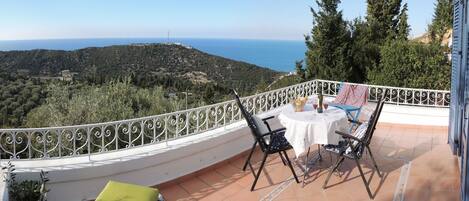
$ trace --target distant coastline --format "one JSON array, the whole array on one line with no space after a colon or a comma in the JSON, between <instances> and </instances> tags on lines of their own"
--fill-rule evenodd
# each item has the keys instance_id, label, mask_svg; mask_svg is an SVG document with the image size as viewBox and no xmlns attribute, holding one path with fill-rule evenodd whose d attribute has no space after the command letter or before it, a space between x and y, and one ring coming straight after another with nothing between
<instances>
[{"instance_id":1,"label":"distant coastline","mask_svg":"<svg viewBox=\"0 0 469 201\"><path fill-rule=\"evenodd\" d=\"M179 43L199 49L208 53L232 59L251 63L260 66L283 72L290 72L294 70L294 61L303 59L306 49L304 41L286 40L267 40L245 39L210 39L188 38L99 38L95 39L55 39L33 40L0 40L0 51L28 50L37 49L62 50L72 50L90 47L102 47L114 45L143 44L141 43Z\"/></svg>"}]
</instances>

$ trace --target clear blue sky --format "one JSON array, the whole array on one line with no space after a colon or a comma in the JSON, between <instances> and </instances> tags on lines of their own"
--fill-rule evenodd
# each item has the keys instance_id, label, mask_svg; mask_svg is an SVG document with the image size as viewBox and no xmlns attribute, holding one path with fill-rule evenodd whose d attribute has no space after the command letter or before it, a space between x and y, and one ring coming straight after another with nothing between
<instances>
[{"instance_id":1,"label":"clear blue sky","mask_svg":"<svg viewBox=\"0 0 469 201\"><path fill-rule=\"evenodd\" d=\"M166 37L168 29L173 37L220 38L284 39L289 40L302 40L304 34L310 32L312 20L309 6L316 7L314 0L151 0L10 0L0 0L0 40L36 39L57 38L109 38L132 37ZM428 24L431 20L434 8L434 0L407 0L409 4L409 20L412 30L411 35L415 36L424 33ZM366 0L343 0L341 6L345 19L352 19L358 16L365 16L366 10Z\"/></svg>"}]
</instances>

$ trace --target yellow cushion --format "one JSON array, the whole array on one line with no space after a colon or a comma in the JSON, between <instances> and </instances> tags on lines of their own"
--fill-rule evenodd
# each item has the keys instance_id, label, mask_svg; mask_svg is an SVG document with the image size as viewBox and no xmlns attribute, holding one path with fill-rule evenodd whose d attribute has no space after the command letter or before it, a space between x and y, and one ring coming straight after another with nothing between
<instances>
[{"instance_id":1,"label":"yellow cushion","mask_svg":"<svg viewBox=\"0 0 469 201\"><path fill-rule=\"evenodd\" d=\"M151 188L149 187L132 184L124 183L113 181L109 181L104 188L95 201L157 201L159 192L158 189Z\"/></svg>"}]
</instances>

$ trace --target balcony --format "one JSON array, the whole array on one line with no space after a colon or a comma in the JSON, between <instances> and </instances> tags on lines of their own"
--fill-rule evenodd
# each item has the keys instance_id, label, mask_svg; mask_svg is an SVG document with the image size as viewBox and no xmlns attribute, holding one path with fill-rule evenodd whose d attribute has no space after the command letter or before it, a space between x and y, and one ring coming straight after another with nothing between
<instances>
[{"instance_id":1,"label":"balcony","mask_svg":"<svg viewBox=\"0 0 469 201\"><path fill-rule=\"evenodd\" d=\"M3 164L11 160L16 166L19 179L35 179L41 169L49 172L49 200L93 200L105 184L111 179L160 188L167 200L340 200L369 200L368 196L354 164L346 164L332 178L326 191L321 187L332 158L328 155L311 170L305 186L294 182L288 169L284 168L279 158L271 156L254 192L248 191L253 178L249 171L243 172L241 168L245 159L246 152L252 144L252 138L233 100L221 103L172 113L129 120L63 127L19 129L0 129L0 138ZM385 176L381 179L375 175L371 179L371 188L377 200L457 200L459 196L459 171L457 157L452 154L447 142L449 91L413 89L368 85L370 92L370 104L364 110L370 111L378 97L385 89L390 91L371 147ZM338 92L339 81L314 80L308 82L243 98L243 102L251 113L261 115L277 115L293 97L315 95L320 88L332 99ZM368 162L362 164L368 177L373 175ZM302 164L301 159L291 159ZM259 161L259 152L254 158ZM297 174L302 171L297 167Z\"/></svg>"},{"instance_id":2,"label":"balcony","mask_svg":"<svg viewBox=\"0 0 469 201\"><path fill-rule=\"evenodd\" d=\"M420 126L382 123L378 127L373 140L371 149L374 151L377 162L385 176L381 179L372 173L369 158L362 164L367 178L371 178L371 189L375 196L375 200L398 200L402 197L406 200L459 200L459 173L457 157L453 156L447 142L447 127L433 126ZM334 174L329 182L329 187L325 190L321 189L331 163L331 157L327 154L322 161L310 171L310 175L304 187L294 181L289 170L285 168L278 156L270 158L254 192L249 191L253 178L249 170L241 171L247 153L243 153L208 168L172 181L157 186L168 200L332 200L370 200L364 186L354 162L347 163L339 170L340 176ZM256 152L257 154L254 160L260 161L262 156L260 152ZM296 172L302 172L297 166ZM294 152L288 155L293 156Z\"/></svg>"}]
</instances>

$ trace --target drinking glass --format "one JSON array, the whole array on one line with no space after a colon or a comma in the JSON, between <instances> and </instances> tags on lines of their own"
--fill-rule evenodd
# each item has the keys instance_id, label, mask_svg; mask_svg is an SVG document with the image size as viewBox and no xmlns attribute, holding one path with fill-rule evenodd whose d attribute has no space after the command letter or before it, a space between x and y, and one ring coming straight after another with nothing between
<instances>
[{"instance_id":1,"label":"drinking glass","mask_svg":"<svg viewBox=\"0 0 469 201\"><path fill-rule=\"evenodd\" d=\"M325 110L327 110L328 106L328 103L324 103L323 105Z\"/></svg>"},{"instance_id":2,"label":"drinking glass","mask_svg":"<svg viewBox=\"0 0 469 201\"><path fill-rule=\"evenodd\" d=\"M318 106L318 104L314 103L313 106L314 110L316 110Z\"/></svg>"}]
</instances>

